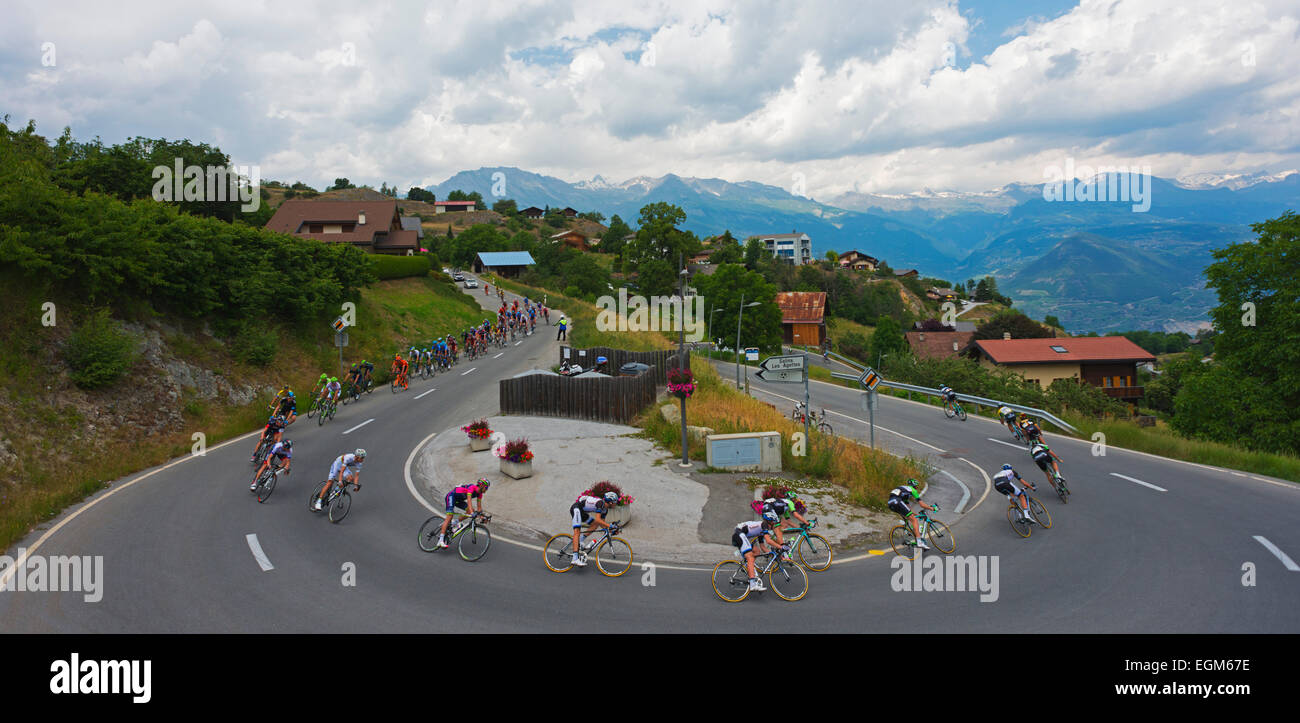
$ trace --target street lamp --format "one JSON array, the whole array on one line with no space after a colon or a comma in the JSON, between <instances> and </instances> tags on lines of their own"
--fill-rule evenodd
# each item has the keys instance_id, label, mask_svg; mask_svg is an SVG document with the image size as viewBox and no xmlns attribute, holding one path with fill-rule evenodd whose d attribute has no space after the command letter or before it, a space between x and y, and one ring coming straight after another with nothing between
<instances>
[{"instance_id":1,"label":"street lamp","mask_svg":"<svg viewBox=\"0 0 1300 723\"><path fill-rule=\"evenodd\" d=\"M737 338L735 351L736 355L736 384L738 389L741 388L740 373L740 360L741 351L740 344L741 322L743 318L743 309L761 305L759 302L744 303L744 294L742 291L741 304L738 315L737 334Z\"/></svg>"},{"instance_id":2,"label":"street lamp","mask_svg":"<svg viewBox=\"0 0 1300 723\"><path fill-rule=\"evenodd\" d=\"M680 328L679 355L679 368L684 370L686 366L686 361L684 345L685 317L685 307L686 303L685 290L688 273L687 268L682 268L679 274L680 284L680 303L677 322ZM691 466L688 456L688 442L686 420L686 400L684 396L680 398L681 408L682 456L680 467L687 468Z\"/></svg>"}]
</instances>

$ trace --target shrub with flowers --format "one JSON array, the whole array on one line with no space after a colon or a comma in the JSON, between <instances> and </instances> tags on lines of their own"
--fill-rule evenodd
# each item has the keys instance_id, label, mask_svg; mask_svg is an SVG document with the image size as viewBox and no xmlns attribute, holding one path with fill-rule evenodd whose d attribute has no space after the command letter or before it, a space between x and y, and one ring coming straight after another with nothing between
<instances>
[{"instance_id":1,"label":"shrub with flowers","mask_svg":"<svg viewBox=\"0 0 1300 723\"><path fill-rule=\"evenodd\" d=\"M624 494L619 486L608 481L600 481L583 492L581 496L603 497L605 493L611 491L618 495L618 500L614 505L621 506L629 505L636 499L630 495Z\"/></svg>"},{"instance_id":2,"label":"shrub with flowers","mask_svg":"<svg viewBox=\"0 0 1300 723\"><path fill-rule=\"evenodd\" d=\"M674 367L669 369L667 373L668 387L668 392L681 399L689 398L693 394L695 387L692 372L688 369L683 369Z\"/></svg>"},{"instance_id":3,"label":"shrub with flowers","mask_svg":"<svg viewBox=\"0 0 1300 723\"><path fill-rule=\"evenodd\" d=\"M513 463L520 463L529 461L534 458L534 454L530 451L528 443L526 439L509 440L505 446L496 453L498 457Z\"/></svg>"},{"instance_id":4,"label":"shrub with flowers","mask_svg":"<svg viewBox=\"0 0 1300 723\"><path fill-rule=\"evenodd\" d=\"M466 432L469 437L482 439L488 437L493 433L485 418L471 422L469 425L462 427L462 431Z\"/></svg>"}]
</instances>

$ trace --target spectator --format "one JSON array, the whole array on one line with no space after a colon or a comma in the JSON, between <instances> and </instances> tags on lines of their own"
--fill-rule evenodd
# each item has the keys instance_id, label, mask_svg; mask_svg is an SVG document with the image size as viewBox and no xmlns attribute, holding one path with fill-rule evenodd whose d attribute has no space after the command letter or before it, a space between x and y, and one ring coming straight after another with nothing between
<instances>
[{"instance_id":1,"label":"spectator","mask_svg":"<svg viewBox=\"0 0 1300 723\"><path fill-rule=\"evenodd\" d=\"M568 321L566 317L562 316L561 317L558 324L557 340L567 340L567 331Z\"/></svg>"}]
</instances>

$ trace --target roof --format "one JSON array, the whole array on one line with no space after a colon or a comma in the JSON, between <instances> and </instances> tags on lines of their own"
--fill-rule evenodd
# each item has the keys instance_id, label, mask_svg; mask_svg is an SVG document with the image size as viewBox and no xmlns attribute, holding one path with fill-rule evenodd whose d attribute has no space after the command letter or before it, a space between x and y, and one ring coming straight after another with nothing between
<instances>
[{"instance_id":1,"label":"roof","mask_svg":"<svg viewBox=\"0 0 1300 723\"><path fill-rule=\"evenodd\" d=\"M1155 357L1125 337L1081 337L979 340L973 343L996 364L1028 364L1062 362L1134 362L1154 361ZM1051 347L1057 347L1065 351L1056 351Z\"/></svg>"},{"instance_id":2,"label":"roof","mask_svg":"<svg viewBox=\"0 0 1300 723\"><path fill-rule=\"evenodd\" d=\"M969 345L974 335L973 331L910 331L905 334L906 340L914 355L920 358L934 359L955 357ZM955 341L957 348L952 348Z\"/></svg>"},{"instance_id":3,"label":"roof","mask_svg":"<svg viewBox=\"0 0 1300 723\"><path fill-rule=\"evenodd\" d=\"M520 210L520 213L534 213L540 214L544 213L544 209L535 206L531 206Z\"/></svg>"},{"instance_id":4,"label":"roof","mask_svg":"<svg viewBox=\"0 0 1300 723\"><path fill-rule=\"evenodd\" d=\"M535 263L529 252L481 252L476 255L484 266L492 267L509 266L518 266L531 265Z\"/></svg>"},{"instance_id":5,"label":"roof","mask_svg":"<svg viewBox=\"0 0 1300 723\"><path fill-rule=\"evenodd\" d=\"M761 240L774 239L772 240L783 239L800 239L806 237L807 234L800 232L781 234L760 234L751 238L758 238Z\"/></svg>"},{"instance_id":6,"label":"roof","mask_svg":"<svg viewBox=\"0 0 1300 723\"><path fill-rule=\"evenodd\" d=\"M901 276L918 275L919 273L916 269L912 268L912 269L895 270L894 273L895 276Z\"/></svg>"},{"instance_id":7,"label":"roof","mask_svg":"<svg viewBox=\"0 0 1300 723\"><path fill-rule=\"evenodd\" d=\"M397 215L397 200L371 201L330 201L291 199L281 204L266 225L268 230L326 242L345 243L388 250L418 249L418 236L415 231L402 229ZM301 230L311 224L356 224L354 231L341 233L309 233ZM365 213L366 224L358 224L359 216Z\"/></svg>"},{"instance_id":8,"label":"roof","mask_svg":"<svg viewBox=\"0 0 1300 723\"><path fill-rule=\"evenodd\" d=\"M477 202L472 200L462 201L448 201L444 200L442 201L434 201L432 205L439 206L476 206Z\"/></svg>"},{"instance_id":9,"label":"roof","mask_svg":"<svg viewBox=\"0 0 1300 723\"><path fill-rule=\"evenodd\" d=\"M853 250L849 250L839 255L840 262L846 262L847 257L854 256L858 257L862 260L871 261L869 262L877 263L878 259L855 249Z\"/></svg>"},{"instance_id":10,"label":"roof","mask_svg":"<svg viewBox=\"0 0 1300 723\"><path fill-rule=\"evenodd\" d=\"M588 238L587 234L575 229L568 229L570 230L565 230L550 236L551 239L556 239L575 234L584 238L584 239Z\"/></svg>"},{"instance_id":11,"label":"roof","mask_svg":"<svg viewBox=\"0 0 1300 723\"><path fill-rule=\"evenodd\" d=\"M782 313L782 324L799 323L806 324L823 322L826 298L826 292L783 292L776 295L776 302Z\"/></svg>"},{"instance_id":12,"label":"roof","mask_svg":"<svg viewBox=\"0 0 1300 723\"><path fill-rule=\"evenodd\" d=\"M415 231L419 239L423 238L422 220L416 216L402 216L400 219L401 225L404 230Z\"/></svg>"}]
</instances>

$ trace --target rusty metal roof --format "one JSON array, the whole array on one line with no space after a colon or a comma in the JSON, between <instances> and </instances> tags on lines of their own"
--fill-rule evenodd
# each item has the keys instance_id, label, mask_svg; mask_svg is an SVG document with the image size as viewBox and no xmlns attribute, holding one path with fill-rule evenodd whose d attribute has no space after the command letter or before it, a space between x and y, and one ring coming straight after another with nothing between
<instances>
[{"instance_id":1,"label":"rusty metal roof","mask_svg":"<svg viewBox=\"0 0 1300 723\"><path fill-rule=\"evenodd\" d=\"M826 292L783 292L777 294L776 301L782 312L782 323L818 324L823 322L824 318L826 298Z\"/></svg>"}]
</instances>

